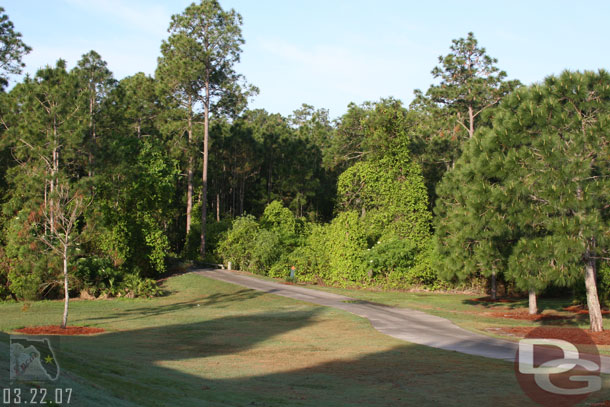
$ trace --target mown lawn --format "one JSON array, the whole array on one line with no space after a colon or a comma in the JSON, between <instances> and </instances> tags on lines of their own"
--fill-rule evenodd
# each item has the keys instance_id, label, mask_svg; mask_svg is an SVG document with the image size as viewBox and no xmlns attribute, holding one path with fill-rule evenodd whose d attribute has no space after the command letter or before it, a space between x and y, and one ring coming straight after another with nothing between
<instances>
[{"instance_id":1,"label":"mown lawn","mask_svg":"<svg viewBox=\"0 0 610 407\"><path fill-rule=\"evenodd\" d=\"M62 371L62 385L74 388L72 405L79 406L401 406L405 405L440 406L534 406L521 391L514 377L512 364L409 344L376 332L368 321L341 311L262 293L209 279L199 275L188 274L168 279L165 284L168 295L153 299L73 301L70 311L70 324L103 327L107 333L83 337L61 337L59 360ZM39 302L28 305L10 303L0 304L0 361L2 386L8 386L8 338L12 330L23 326L57 324L61 317L62 302ZM608 390L589 399L590 403L610 399ZM605 379L605 389L610 388L610 380Z\"/></svg>"},{"instance_id":2,"label":"mown lawn","mask_svg":"<svg viewBox=\"0 0 610 407\"><path fill-rule=\"evenodd\" d=\"M353 297L357 299L393 306L416 309L449 319L461 327L494 336L511 339L504 335L496 335L494 328L525 326L535 327L540 326L554 326L577 327L583 329L589 329L589 321L588 314L578 314L563 309L571 305L570 299L550 298L538 298L538 305L542 317L558 317L558 319L543 319L536 321L508 318L516 311L527 315L528 303L527 299L517 299L510 302L496 302L476 301L479 296L472 294L462 294L426 292L379 291L356 289L345 289L341 288L310 285L307 287ZM610 315L604 315L605 328L610 330ZM610 350L610 346L602 346L602 350Z\"/></svg>"}]
</instances>

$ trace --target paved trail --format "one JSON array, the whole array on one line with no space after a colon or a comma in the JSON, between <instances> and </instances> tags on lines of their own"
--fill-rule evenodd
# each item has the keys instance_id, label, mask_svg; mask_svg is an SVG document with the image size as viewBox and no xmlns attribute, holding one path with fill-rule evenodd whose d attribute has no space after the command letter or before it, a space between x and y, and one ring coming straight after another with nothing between
<instances>
[{"instance_id":1,"label":"paved trail","mask_svg":"<svg viewBox=\"0 0 610 407\"><path fill-rule=\"evenodd\" d=\"M393 337L413 343L441 349L513 362L516 354L517 344L509 341L497 339L465 330L457 326L447 319L431 315L420 311L404 308L398 308L369 303L344 296L297 286L262 280L226 270L198 270L196 274L257 290L312 303L341 309L370 320L374 328L383 333ZM610 358L602 357L602 373L610 373Z\"/></svg>"}]
</instances>

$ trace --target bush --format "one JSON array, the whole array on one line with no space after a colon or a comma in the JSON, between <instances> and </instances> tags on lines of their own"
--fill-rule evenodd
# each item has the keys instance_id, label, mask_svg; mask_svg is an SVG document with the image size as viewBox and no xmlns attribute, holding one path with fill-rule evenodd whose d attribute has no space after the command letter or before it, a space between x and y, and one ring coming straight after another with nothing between
<instances>
[{"instance_id":1,"label":"bush","mask_svg":"<svg viewBox=\"0 0 610 407\"><path fill-rule=\"evenodd\" d=\"M217 251L218 256L226 263L231 262L236 269L245 269L249 265L251 258L251 254L256 243L259 230L259 225L255 218L251 215L247 215L237 218L233 221L231 229L226 232L225 236L219 243Z\"/></svg>"},{"instance_id":2,"label":"bush","mask_svg":"<svg viewBox=\"0 0 610 407\"><path fill-rule=\"evenodd\" d=\"M253 216L247 215L235 219L230 230L225 235L218 245L217 255L226 263L231 261L236 268L246 270L263 275L276 273L280 264L285 264L290 253L301 244L307 226L302 220L296 219L290 210L286 208L278 201L274 201L267 206L262 216L259 224Z\"/></svg>"},{"instance_id":3,"label":"bush","mask_svg":"<svg viewBox=\"0 0 610 407\"><path fill-rule=\"evenodd\" d=\"M183 255L186 259L193 260L201 260L213 263L221 262L217 257L219 244L226 234L226 233L232 226L232 219L222 219L218 223L212 214L208 219L206 226L206 255L205 259L201 259L200 253L201 233L201 206L198 202L194 207L191 227L184 246Z\"/></svg>"},{"instance_id":4,"label":"bush","mask_svg":"<svg viewBox=\"0 0 610 407\"><path fill-rule=\"evenodd\" d=\"M394 237L383 238L375 244L372 248L368 249L367 260L367 268L371 277L383 276L387 276L391 273L400 273L404 274L408 273L415 264L417 253L417 249L414 243L408 240Z\"/></svg>"},{"instance_id":5,"label":"bush","mask_svg":"<svg viewBox=\"0 0 610 407\"><path fill-rule=\"evenodd\" d=\"M326 281L331 273L328 266L329 260L326 246L328 227L314 224L307 228L308 232L304 238L303 244L287 255L284 256L270 269L269 276L273 277L284 278L288 277L292 266L296 267L296 277L298 281L314 283L321 280Z\"/></svg>"},{"instance_id":6,"label":"bush","mask_svg":"<svg viewBox=\"0 0 610 407\"><path fill-rule=\"evenodd\" d=\"M111 259L100 257L79 258L74 276L77 282L74 286L86 290L91 296L98 297L104 295L116 297L117 296L151 297L157 295L161 292L157 284L154 280L141 277L138 270L127 272L123 269L114 267Z\"/></svg>"}]
</instances>

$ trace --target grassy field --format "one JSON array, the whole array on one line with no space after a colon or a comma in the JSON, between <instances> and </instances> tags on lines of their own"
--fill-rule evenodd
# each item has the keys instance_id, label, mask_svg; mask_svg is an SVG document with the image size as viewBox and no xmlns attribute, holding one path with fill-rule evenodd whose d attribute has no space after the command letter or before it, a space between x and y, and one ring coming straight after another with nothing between
<instances>
[{"instance_id":1,"label":"grassy field","mask_svg":"<svg viewBox=\"0 0 610 407\"><path fill-rule=\"evenodd\" d=\"M192 274L187 274L166 280L167 296L151 299L130 299L87 301L74 301L71 305L70 324L103 327L107 333L83 337L61 337L59 361L62 371L62 386L73 388L73 406L385 406L419 405L450 406L534 406L521 391L515 379L512 364L409 344L376 332L368 321L341 311L253 291ZM0 304L0 365L3 387L7 385L8 357L8 335L13 329L34 325L57 324L61 316L62 302L39 302L27 305L12 303ZM608 391L590 399L589 403L610 399ZM610 380L606 377L605 388L610 388Z\"/></svg>"},{"instance_id":2,"label":"grassy field","mask_svg":"<svg viewBox=\"0 0 610 407\"><path fill-rule=\"evenodd\" d=\"M563 309L572 305L571 300L567 298L538 298L538 304L541 314L565 317L565 319L530 321L500 317L516 311L527 313L528 305L528 298L514 299L509 302L493 302L475 301L482 295L433 292L384 291L369 289L356 289L304 284L308 288L344 295L357 299L397 307L416 309L451 320L457 325L470 330L505 339L515 339L504 335L498 335L493 328L510 327L534 327L546 325L576 327L583 329L589 329L588 314L576 314ZM279 281L279 280L246 272L238 271L243 274L270 281ZM606 329L610 329L610 315L606 314L604 318ZM601 346L603 352L610 353L610 346Z\"/></svg>"}]
</instances>

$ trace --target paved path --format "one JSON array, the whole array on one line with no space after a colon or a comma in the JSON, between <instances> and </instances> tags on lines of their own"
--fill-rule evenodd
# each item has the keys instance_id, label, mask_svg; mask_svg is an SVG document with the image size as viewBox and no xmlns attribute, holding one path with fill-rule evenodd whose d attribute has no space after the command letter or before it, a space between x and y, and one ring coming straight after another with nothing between
<instances>
[{"instance_id":1,"label":"paved path","mask_svg":"<svg viewBox=\"0 0 610 407\"><path fill-rule=\"evenodd\" d=\"M513 362L516 354L517 344L513 342L497 339L465 330L455 325L449 320L412 309L391 307L355 300L349 297L292 285L288 285L259 279L226 270L198 270L196 274L257 290L312 303L341 309L370 320L374 328L387 335L409 342L441 349ZM602 372L610 374L610 358L602 357Z\"/></svg>"}]
</instances>

